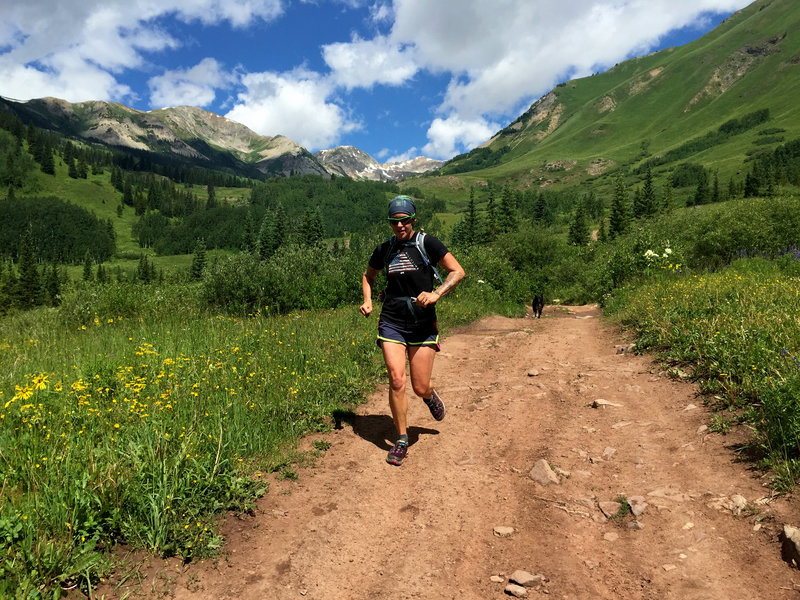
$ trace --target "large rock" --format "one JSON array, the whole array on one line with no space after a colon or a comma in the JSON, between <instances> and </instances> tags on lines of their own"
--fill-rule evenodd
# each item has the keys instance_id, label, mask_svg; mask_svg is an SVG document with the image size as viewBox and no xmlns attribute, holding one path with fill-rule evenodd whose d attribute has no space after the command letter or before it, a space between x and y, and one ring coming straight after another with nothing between
<instances>
[{"instance_id":1,"label":"large rock","mask_svg":"<svg viewBox=\"0 0 800 600\"><path fill-rule=\"evenodd\" d=\"M509 583L505 588L505 593L514 597L521 598L526 597L528 593L526 588L522 586Z\"/></svg>"},{"instance_id":2,"label":"large rock","mask_svg":"<svg viewBox=\"0 0 800 600\"><path fill-rule=\"evenodd\" d=\"M800 529L794 527L785 523L782 534L780 536L782 544L781 553L783 560L793 567L800 568Z\"/></svg>"},{"instance_id":3,"label":"large rock","mask_svg":"<svg viewBox=\"0 0 800 600\"><path fill-rule=\"evenodd\" d=\"M509 578L509 582L528 588L540 586L544 581L544 576L540 574L535 575L523 570L515 570Z\"/></svg>"},{"instance_id":4,"label":"large rock","mask_svg":"<svg viewBox=\"0 0 800 600\"><path fill-rule=\"evenodd\" d=\"M553 470L545 459L541 459L536 462L534 466L529 473L529 477L541 485L558 484L560 483L558 476Z\"/></svg>"}]
</instances>

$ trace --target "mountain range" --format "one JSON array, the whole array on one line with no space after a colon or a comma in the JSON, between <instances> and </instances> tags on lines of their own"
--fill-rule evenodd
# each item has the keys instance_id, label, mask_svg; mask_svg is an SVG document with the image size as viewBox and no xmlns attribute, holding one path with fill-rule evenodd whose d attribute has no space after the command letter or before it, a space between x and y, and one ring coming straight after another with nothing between
<instances>
[{"instance_id":1,"label":"mountain range","mask_svg":"<svg viewBox=\"0 0 800 600\"><path fill-rule=\"evenodd\" d=\"M511 179L521 188L577 184L623 167L634 171L646 163L673 169L676 158L696 160L725 174L738 170L745 159L800 134L800 4L795 0L757 0L693 43L622 62L605 72L559 84L483 145L443 163L422 157L399 163L381 164L358 148L343 146L312 153L284 136L262 136L235 122L196 107L184 106L141 112L119 104L99 101L76 103L50 98L21 102L0 98L0 110L11 110L24 122L87 141L174 157L192 164L215 168L221 165L240 174L274 175L313 174L395 182L413 175L435 173L476 180ZM715 132L727 122L764 109L769 113L765 126L723 139L712 146L702 143L687 151L692 141ZM424 178L420 187L443 185L453 178Z\"/></svg>"},{"instance_id":2,"label":"mountain range","mask_svg":"<svg viewBox=\"0 0 800 600\"><path fill-rule=\"evenodd\" d=\"M283 135L262 136L241 124L200 108L189 106L170 107L146 112L136 110L118 103L95 101L73 103L50 97L22 102L0 97L0 110L12 111L24 122L73 137L114 147L175 156L187 162L211 168L222 159L236 170L248 173L254 169L267 176L288 176L292 174L313 174L328 177L332 175L362 179L391 181L437 169L442 162L420 157L405 162L381 164L367 154L349 145L312 153Z\"/></svg>"}]
</instances>

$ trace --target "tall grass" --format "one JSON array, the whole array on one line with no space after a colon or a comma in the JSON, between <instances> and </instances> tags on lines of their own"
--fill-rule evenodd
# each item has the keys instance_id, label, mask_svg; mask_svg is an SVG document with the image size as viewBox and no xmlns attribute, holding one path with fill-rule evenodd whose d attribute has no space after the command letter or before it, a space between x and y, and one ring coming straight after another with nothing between
<instances>
[{"instance_id":1,"label":"tall grass","mask_svg":"<svg viewBox=\"0 0 800 600\"><path fill-rule=\"evenodd\" d=\"M662 359L689 369L712 405L721 411L712 422L719 431L726 431L729 423L738 422L751 426L755 433L754 447L758 448L764 466L771 469L776 489L787 492L800 474L800 408L797 404L800 389L800 260L791 253L778 260L760 258L742 259L717 272L695 274L667 268L637 285L625 287L612 294L605 307L606 313L624 325L635 328L640 350L657 352Z\"/></svg>"},{"instance_id":2,"label":"tall grass","mask_svg":"<svg viewBox=\"0 0 800 600\"><path fill-rule=\"evenodd\" d=\"M239 317L206 310L200 285L147 286L115 284L69 291L61 308L32 311L5 318L0 324L0 597L34 597L73 581L86 585L106 569L110 549L118 540L160 554L178 554L188 558L212 554L221 544L214 518L226 509L247 510L254 498L266 491L265 473L286 467L286 452L299 436L331 427L331 415L362 400L384 370L374 342L376 319L364 320L354 304L336 310L309 310L274 316L258 310ZM485 284L466 282L440 304L440 321L453 327L498 310L519 314L521 308L503 301L500 292Z\"/></svg>"}]
</instances>

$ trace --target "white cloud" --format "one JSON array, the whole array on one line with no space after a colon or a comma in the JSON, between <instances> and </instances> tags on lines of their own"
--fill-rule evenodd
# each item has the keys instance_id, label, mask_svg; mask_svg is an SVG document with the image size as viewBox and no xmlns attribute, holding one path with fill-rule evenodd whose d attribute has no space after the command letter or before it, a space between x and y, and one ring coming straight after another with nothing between
<instances>
[{"instance_id":1,"label":"white cloud","mask_svg":"<svg viewBox=\"0 0 800 600\"><path fill-rule=\"evenodd\" d=\"M467 148L473 148L488 140L501 126L483 119L466 120L454 115L444 118L438 118L433 121L427 132L429 143L422 148L423 155L435 158L449 158Z\"/></svg>"},{"instance_id":2,"label":"white cloud","mask_svg":"<svg viewBox=\"0 0 800 600\"><path fill-rule=\"evenodd\" d=\"M623 3L612 0L536 0L496 0L490 3L482 0L439 0L436 11L431 11L427 0L395 0L395 20L391 36L396 43L414 44L420 68L436 72L450 72L453 76L438 110L444 117L434 121L428 131L429 143L422 149L429 155L444 158L474 146L473 140L486 141L487 117L511 119L568 74L575 77L587 75L654 47L661 37L675 29L702 25L703 13L732 11L746 6L750 0L633 0Z\"/></svg>"},{"instance_id":3,"label":"white cloud","mask_svg":"<svg viewBox=\"0 0 800 600\"><path fill-rule=\"evenodd\" d=\"M422 80L421 73L451 77L446 90L425 90L432 104L420 122L435 117L428 130L428 143L421 151L442 159L481 143L564 77L586 75L648 50L672 29L699 25L704 13L732 11L748 5L748 0L455 0L299 0L303 3L334 2L341 11L363 8L363 23L379 33L368 39L348 31L341 35L350 39L311 50L322 52L327 69L315 74L301 69L278 74L261 65L241 77L242 91L234 98L229 116L269 136L280 132L310 148L326 147L361 125L345 109L344 99L335 96L361 88L408 85L411 79ZM180 49L186 42L174 21L241 28L279 18L290 4L288 0L6 0L0 25L0 95L23 99L53 95L72 101L95 99L134 101L138 92L124 82L134 70L148 78L152 105L179 104L208 105L232 83L212 54L197 65L161 69L155 63L159 53Z\"/></svg>"},{"instance_id":4,"label":"white cloud","mask_svg":"<svg viewBox=\"0 0 800 600\"><path fill-rule=\"evenodd\" d=\"M161 75L151 78L148 83L151 91L150 106L157 107L185 105L207 107L215 100L217 88L229 85L234 80L231 76L222 71L220 64L214 58L206 58L190 69L167 71Z\"/></svg>"},{"instance_id":5,"label":"white cloud","mask_svg":"<svg viewBox=\"0 0 800 600\"><path fill-rule=\"evenodd\" d=\"M377 37L371 40L362 40L355 37L351 42L330 44L323 47L323 58L333 72L332 77L339 84L349 89L357 87L370 87L375 84L400 85L415 74L417 69L413 48L402 48L383 37Z\"/></svg>"},{"instance_id":6,"label":"white cloud","mask_svg":"<svg viewBox=\"0 0 800 600\"><path fill-rule=\"evenodd\" d=\"M149 67L141 52L157 52L179 47L182 43L157 25L159 20L173 16L184 21L200 21L205 24L214 24L226 21L235 27L242 27L257 20L272 20L283 12L282 0L38 0L34 2L23 0L11 0L10 6L3 6L3 23L0 27L0 93L22 100L48 95L60 97L70 101L97 99L125 100L134 98L130 88L118 80L125 70Z\"/></svg>"},{"instance_id":7,"label":"white cloud","mask_svg":"<svg viewBox=\"0 0 800 600\"><path fill-rule=\"evenodd\" d=\"M391 4L387 2L377 2L370 7L370 14L372 21L379 24L384 23L391 22L393 18L393 12Z\"/></svg>"},{"instance_id":8,"label":"white cloud","mask_svg":"<svg viewBox=\"0 0 800 600\"><path fill-rule=\"evenodd\" d=\"M748 4L747 0L632 0L624 3L616 0L538 0L534 2L527 0L438 0L434 11L427 0L394 0L395 18L391 39L398 44L412 44L420 67L436 72L449 72L454 75L439 111L446 113L454 112L467 120L482 115L504 115L519 107L519 102L540 96L553 86L565 72L588 76L597 65L610 66L630 56L633 51L646 51L670 30L692 24L706 11L730 11Z\"/></svg>"},{"instance_id":9,"label":"white cloud","mask_svg":"<svg viewBox=\"0 0 800 600\"><path fill-rule=\"evenodd\" d=\"M405 161L413 159L420 155L418 148L412 147L403 153L391 156L388 156L388 158L382 159L384 163L396 163ZM388 150L385 152L388 153Z\"/></svg>"},{"instance_id":10,"label":"white cloud","mask_svg":"<svg viewBox=\"0 0 800 600\"><path fill-rule=\"evenodd\" d=\"M283 13L283 0L171 0L178 14L185 20L197 19L206 24L214 24L224 20L228 21L235 27L243 27L258 19L269 21L275 19Z\"/></svg>"},{"instance_id":11,"label":"white cloud","mask_svg":"<svg viewBox=\"0 0 800 600\"><path fill-rule=\"evenodd\" d=\"M288 73L263 72L245 75L241 80L246 90L239 95L232 110L225 115L229 119L235 120L264 135L284 135L310 150L330 147L339 141L341 134L361 128L360 124L350 119L343 109L329 100L334 89L329 80L304 69L297 69Z\"/></svg>"}]
</instances>

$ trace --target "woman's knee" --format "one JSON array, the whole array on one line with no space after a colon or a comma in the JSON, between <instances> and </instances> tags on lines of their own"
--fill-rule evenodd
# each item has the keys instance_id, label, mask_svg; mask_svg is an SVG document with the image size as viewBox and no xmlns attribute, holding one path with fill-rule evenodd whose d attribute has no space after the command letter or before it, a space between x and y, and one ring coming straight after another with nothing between
<instances>
[{"instance_id":1,"label":"woman's knee","mask_svg":"<svg viewBox=\"0 0 800 600\"><path fill-rule=\"evenodd\" d=\"M425 382L424 384L421 382L412 382L413 393L422 398L426 397L430 390L429 391L430 386L430 382Z\"/></svg>"},{"instance_id":2,"label":"woman's knee","mask_svg":"<svg viewBox=\"0 0 800 600\"><path fill-rule=\"evenodd\" d=\"M404 389L406 384L406 376L405 372L389 372L389 385L393 390L398 391Z\"/></svg>"}]
</instances>

